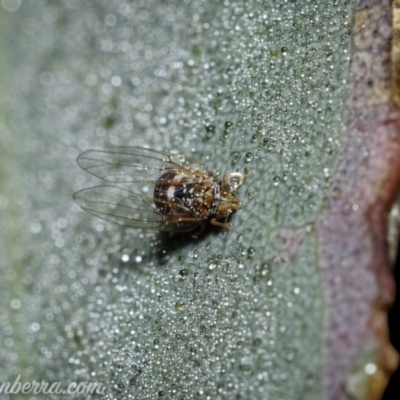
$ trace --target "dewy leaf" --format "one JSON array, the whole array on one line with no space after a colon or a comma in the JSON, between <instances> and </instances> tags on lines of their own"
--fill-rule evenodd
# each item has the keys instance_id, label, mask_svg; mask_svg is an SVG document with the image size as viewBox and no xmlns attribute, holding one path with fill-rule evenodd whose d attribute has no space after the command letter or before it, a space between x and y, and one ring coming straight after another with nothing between
<instances>
[{"instance_id":1,"label":"dewy leaf","mask_svg":"<svg viewBox=\"0 0 400 400\"><path fill-rule=\"evenodd\" d=\"M389 0L337 1L145 1L39 1L3 0L0 4L0 95L1 109L0 185L1 321L0 382L30 381L60 382L65 390L70 383L103 384L103 399L365 399L378 399L398 359L387 339L386 312L394 293L386 246L386 218L399 186L399 127L398 94L394 86L399 81L397 49L392 50L392 12ZM231 217L232 229L228 234L211 227L198 239L130 229L125 230L83 213L71 198L76 190L102 183L80 169L75 158L86 149L114 146L145 146L164 151L171 150L194 157L219 174L248 168L248 179L238 192L244 207ZM99 394L80 393L83 399L100 398Z\"/></svg>"}]
</instances>

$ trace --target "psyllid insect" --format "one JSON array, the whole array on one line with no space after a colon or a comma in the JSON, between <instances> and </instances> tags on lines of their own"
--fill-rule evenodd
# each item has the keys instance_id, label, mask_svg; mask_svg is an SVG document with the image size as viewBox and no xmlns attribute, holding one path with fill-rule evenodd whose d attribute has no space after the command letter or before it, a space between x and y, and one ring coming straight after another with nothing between
<instances>
[{"instance_id":1,"label":"psyllid insect","mask_svg":"<svg viewBox=\"0 0 400 400\"><path fill-rule=\"evenodd\" d=\"M181 155L169 154L146 148L124 146L111 148L104 150L89 150L81 154L77 160L79 165L88 172L115 185L104 185L86 188L75 193L74 198L81 208L104 220L128 227L159 230L173 232L189 232L197 229L202 231L208 223L222 227L224 231L230 230L231 226L228 222L229 216L241 208L242 204L235 192L244 182L247 177L247 169L242 173L236 172L223 175L221 180L216 177L214 172L206 170L204 166L195 159Z\"/></svg>"}]
</instances>

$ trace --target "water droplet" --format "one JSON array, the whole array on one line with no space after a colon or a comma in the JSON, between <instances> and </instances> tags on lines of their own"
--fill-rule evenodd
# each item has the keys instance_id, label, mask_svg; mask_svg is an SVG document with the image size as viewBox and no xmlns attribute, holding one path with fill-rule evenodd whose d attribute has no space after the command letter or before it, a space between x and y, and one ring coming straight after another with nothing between
<instances>
[{"instance_id":1,"label":"water droplet","mask_svg":"<svg viewBox=\"0 0 400 400\"><path fill-rule=\"evenodd\" d=\"M175 304L175 308L179 311L183 311L184 309L184 303L180 301L177 301Z\"/></svg>"},{"instance_id":2,"label":"water droplet","mask_svg":"<svg viewBox=\"0 0 400 400\"><path fill-rule=\"evenodd\" d=\"M209 270L211 270L215 269L217 265L216 264L213 258L211 258L207 260L207 266Z\"/></svg>"},{"instance_id":3,"label":"water droplet","mask_svg":"<svg viewBox=\"0 0 400 400\"><path fill-rule=\"evenodd\" d=\"M267 263L265 263L260 266L260 273L262 276L266 276L270 274L271 270L271 268L269 264Z\"/></svg>"},{"instance_id":4,"label":"water droplet","mask_svg":"<svg viewBox=\"0 0 400 400\"><path fill-rule=\"evenodd\" d=\"M135 377L141 374L142 373L142 369L137 365L135 364L133 365L132 365L130 369L132 373Z\"/></svg>"},{"instance_id":5,"label":"water droplet","mask_svg":"<svg viewBox=\"0 0 400 400\"><path fill-rule=\"evenodd\" d=\"M273 184L274 186L278 186L280 183L280 178L279 176L275 176L273 179Z\"/></svg>"},{"instance_id":6,"label":"water droplet","mask_svg":"<svg viewBox=\"0 0 400 400\"><path fill-rule=\"evenodd\" d=\"M10 304L13 309L19 309L21 305L21 304L20 300L16 299L12 299L14 300L11 300Z\"/></svg>"},{"instance_id":7,"label":"water droplet","mask_svg":"<svg viewBox=\"0 0 400 400\"><path fill-rule=\"evenodd\" d=\"M157 253L157 255L161 264L165 264L168 261L169 257L169 256L166 250L164 249L160 249Z\"/></svg>"},{"instance_id":8,"label":"water droplet","mask_svg":"<svg viewBox=\"0 0 400 400\"><path fill-rule=\"evenodd\" d=\"M247 255L249 259L253 258L255 253L255 249L253 247L249 247L247 251Z\"/></svg>"},{"instance_id":9,"label":"water droplet","mask_svg":"<svg viewBox=\"0 0 400 400\"><path fill-rule=\"evenodd\" d=\"M128 262L130 260L130 256L128 254L124 254L121 256L121 260L124 262Z\"/></svg>"},{"instance_id":10,"label":"water droplet","mask_svg":"<svg viewBox=\"0 0 400 400\"><path fill-rule=\"evenodd\" d=\"M246 153L245 158L245 162L247 163L251 162L253 158L253 154L251 152L247 152L249 153Z\"/></svg>"},{"instance_id":11,"label":"water droplet","mask_svg":"<svg viewBox=\"0 0 400 400\"><path fill-rule=\"evenodd\" d=\"M231 152L231 156L232 164L234 165L239 161L241 157L239 152L235 151L233 151Z\"/></svg>"},{"instance_id":12,"label":"water droplet","mask_svg":"<svg viewBox=\"0 0 400 400\"><path fill-rule=\"evenodd\" d=\"M286 355L286 360L290 362L294 360L296 353L296 351L294 350L289 350L287 354Z\"/></svg>"},{"instance_id":13,"label":"water droplet","mask_svg":"<svg viewBox=\"0 0 400 400\"><path fill-rule=\"evenodd\" d=\"M243 235L238 235L236 239L238 243L241 243L243 240Z\"/></svg>"},{"instance_id":14,"label":"water droplet","mask_svg":"<svg viewBox=\"0 0 400 400\"><path fill-rule=\"evenodd\" d=\"M215 133L216 131L216 127L213 125L206 125L205 127L206 133L205 137L208 139L212 137Z\"/></svg>"},{"instance_id":15,"label":"water droplet","mask_svg":"<svg viewBox=\"0 0 400 400\"><path fill-rule=\"evenodd\" d=\"M288 171L284 171L283 174L283 180L286 181L288 177L289 173Z\"/></svg>"},{"instance_id":16,"label":"water droplet","mask_svg":"<svg viewBox=\"0 0 400 400\"><path fill-rule=\"evenodd\" d=\"M272 58L276 58L278 54L276 50L270 50L270 57Z\"/></svg>"},{"instance_id":17,"label":"water droplet","mask_svg":"<svg viewBox=\"0 0 400 400\"><path fill-rule=\"evenodd\" d=\"M365 372L369 375L373 375L375 372L376 374L377 368L376 364L373 363L369 363L365 365Z\"/></svg>"},{"instance_id":18,"label":"water droplet","mask_svg":"<svg viewBox=\"0 0 400 400\"><path fill-rule=\"evenodd\" d=\"M179 275L183 278L187 276L188 276L188 269L182 269L179 271Z\"/></svg>"},{"instance_id":19,"label":"water droplet","mask_svg":"<svg viewBox=\"0 0 400 400\"><path fill-rule=\"evenodd\" d=\"M39 233L40 232L42 228L40 223L36 222L35 222L30 225L30 231L35 234Z\"/></svg>"},{"instance_id":20,"label":"water droplet","mask_svg":"<svg viewBox=\"0 0 400 400\"><path fill-rule=\"evenodd\" d=\"M231 188L232 191L236 191L240 186L243 181L242 177L236 176L231 176L229 180L229 184Z\"/></svg>"}]
</instances>

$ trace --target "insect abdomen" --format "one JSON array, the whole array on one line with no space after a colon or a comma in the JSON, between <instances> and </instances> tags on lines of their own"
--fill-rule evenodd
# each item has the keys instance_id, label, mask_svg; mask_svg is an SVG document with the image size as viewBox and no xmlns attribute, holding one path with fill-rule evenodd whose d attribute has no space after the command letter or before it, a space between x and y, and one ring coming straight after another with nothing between
<instances>
[{"instance_id":1,"label":"insect abdomen","mask_svg":"<svg viewBox=\"0 0 400 400\"><path fill-rule=\"evenodd\" d=\"M181 214L185 211L192 211L195 194L195 182L188 182L188 179L184 176L171 171L164 174L159 178L155 186L154 193L154 202L160 212L165 215Z\"/></svg>"}]
</instances>

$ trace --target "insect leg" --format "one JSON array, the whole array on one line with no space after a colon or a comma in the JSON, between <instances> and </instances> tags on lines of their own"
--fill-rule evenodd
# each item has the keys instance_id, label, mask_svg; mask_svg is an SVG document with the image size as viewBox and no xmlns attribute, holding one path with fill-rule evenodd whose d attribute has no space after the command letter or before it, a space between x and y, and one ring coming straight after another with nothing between
<instances>
[{"instance_id":1,"label":"insect leg","mask_svg":"<svg viewBox=\"0 0 400 400\"><path fill-rule=\"evenodd\" d=\"M222 227L224 231L228 231L231 230L231 224L227 223L227 219L226 217L225 222L221 222L216 219L217 218L212 218L210 221L212 225Z\"/></svg>"}]
</instances>

